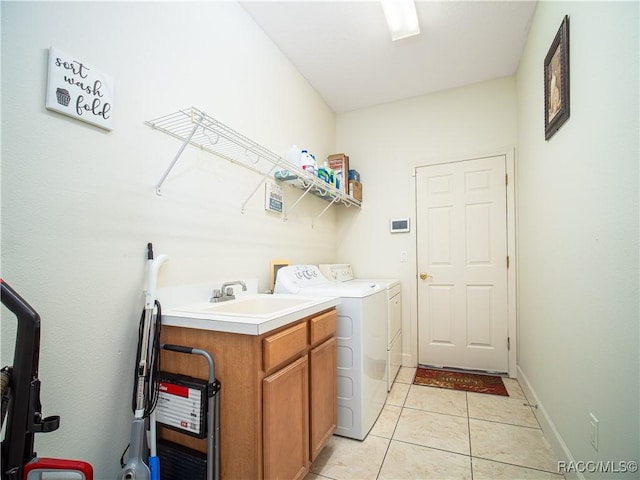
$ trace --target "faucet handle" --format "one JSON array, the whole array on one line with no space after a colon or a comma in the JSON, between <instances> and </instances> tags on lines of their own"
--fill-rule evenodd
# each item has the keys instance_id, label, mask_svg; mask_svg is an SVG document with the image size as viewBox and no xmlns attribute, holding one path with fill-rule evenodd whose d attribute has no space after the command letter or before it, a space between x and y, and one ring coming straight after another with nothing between
<instances>
[{"instance_id":1,"label":"faucet handle","mask_svg":"<svg viewBox=\"0 0 640 480\"><path fill-rule=\"evenodd\" d=\"M213 298L220 298L222 295L222 291L219 289L214 289L213 292Z\"/></svg>"},{"instance_id":2,"label":"faucet handle","mask_svg":"<svg viewBox=\"0 0 640 480\"><path fill-rule=\"evenodd\" d=\"M224 293L223 292L224 296L232 297L234 296L234 292L232 287L227 287Z\"/></svg>"}]
</instances>

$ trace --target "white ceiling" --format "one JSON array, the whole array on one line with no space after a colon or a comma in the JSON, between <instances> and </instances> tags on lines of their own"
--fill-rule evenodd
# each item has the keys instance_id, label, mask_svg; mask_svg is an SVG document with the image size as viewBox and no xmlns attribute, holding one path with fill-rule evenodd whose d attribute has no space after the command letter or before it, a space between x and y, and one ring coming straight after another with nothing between
<instances>
[{"instance_id":1,"label":"white ceiling","mask_svg":"<svg viewBox=\"0 0 640 480\"><path fill-rule=\"evenodd\" d=\"M372 0L362 1L240 1L243 7L314 87L334 111L339 113L515 74L523 50L536 5L535 1L418 1L416 5L421 31L420 35L392 42L380 2Z\"/></svg>"}]
</instances>

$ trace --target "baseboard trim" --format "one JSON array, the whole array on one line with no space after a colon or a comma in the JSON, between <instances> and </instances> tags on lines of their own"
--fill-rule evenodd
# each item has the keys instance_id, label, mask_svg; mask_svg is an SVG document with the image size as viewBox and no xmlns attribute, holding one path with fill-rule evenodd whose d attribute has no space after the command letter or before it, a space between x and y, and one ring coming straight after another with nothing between
<instances>
[{"instance_id":1,"label":"baseboard trim","mask_svg":"<svg viewBox=\"0 0 640 480\"><path fill-rule=\"evenodd\" d=\"M540 425L544 435L558 459L569 464L575 465L575 460L565 442L547 413L543 405L536 394L519 364L517 367L518 375L518 380L530 404L535 405L534 413ZM566 480L585 480L584 475L580 472L571 471L564 474Z\"/></svg>"}]
</instances>

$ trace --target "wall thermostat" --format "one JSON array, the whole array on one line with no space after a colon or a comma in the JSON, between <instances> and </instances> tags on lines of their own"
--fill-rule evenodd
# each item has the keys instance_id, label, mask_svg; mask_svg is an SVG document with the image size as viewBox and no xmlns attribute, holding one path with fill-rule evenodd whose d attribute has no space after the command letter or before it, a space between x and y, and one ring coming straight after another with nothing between
<instances>
[{"instance_id":1,"label":"wall thermostat","mask_svg":"<svg viewBox=\"0 0 640 480\"><path fill-rule=\"evenodd\" d=\"M410 231L410 222L409 218L402 218L398 219L390 219L390 233L404 233Z\"/></svg>"}]
</instances>

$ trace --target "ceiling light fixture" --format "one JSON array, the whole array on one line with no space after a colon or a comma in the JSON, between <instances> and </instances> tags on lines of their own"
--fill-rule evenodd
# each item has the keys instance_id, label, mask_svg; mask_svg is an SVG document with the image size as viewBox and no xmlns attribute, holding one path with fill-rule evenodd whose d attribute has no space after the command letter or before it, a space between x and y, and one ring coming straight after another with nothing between
<instances>
[{"instance_id":1,"label":"ceiling light fixture","mask_svg":"<svg viewBox=\"0 0 640 480\"><path fill-rule=\"evenodd\" d=\"M414 0L381 0L383 9L391 35L392 41L420 34L420 29L417 16L416 8Z\"/></svg>"}]
</instances>

